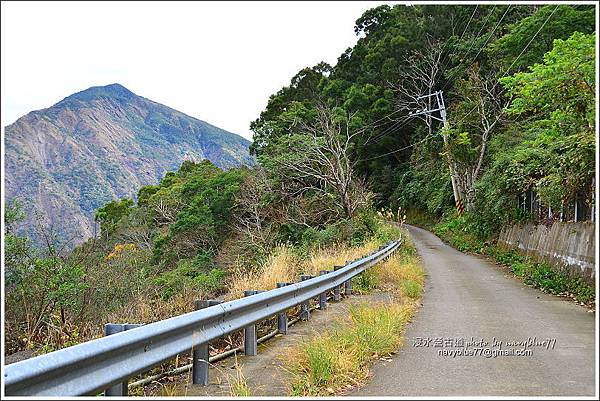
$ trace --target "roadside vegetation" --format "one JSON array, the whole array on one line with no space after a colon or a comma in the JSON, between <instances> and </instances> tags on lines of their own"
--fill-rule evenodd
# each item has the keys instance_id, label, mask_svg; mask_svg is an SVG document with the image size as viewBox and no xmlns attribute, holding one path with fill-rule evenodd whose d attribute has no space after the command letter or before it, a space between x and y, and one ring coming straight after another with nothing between
<instances>
[{"instance_id":1,"label":"roadside vegetation","mask_svg":"<svg viewBox=\"0 0 600 401\"><path fill-rule=\"evenodd\" d=\"M285 149L298 149L309 137L302 135L305 123L320 115L324 104L348 120L347 136L355 173L374 191L374 206L407 210L407 221L432 229L460 249L485 252L502 263L510 263L514 272L530 284L558 294L569 294L583 302L594 302L594 289L579 280L552 270L547 264L535 262L493 245L503 226L529 221L552 224L577 201L587 216L594 205L596 106L596 52L595 11L592 6L560 4L553 5L451 5L379 6L366 11L356 22L357 44L341 54L335 66L322 63L300 70L287 85L272 95L266 108L252 124L256 139L251 148L260 160L278 154L281 159L289 157ZM408 116L412 112L438 107L433 98L422 97L443 90L447 114L447 127L436 120L441 114ZM456 196L466 209L464 217L456 218ZM537 204L536 213L528 212L523 205Z\"/></svg>"},{"instance_id":2,"label":"roadside vegetation","mask_svg":"<svg viewBox=\"0 0 600 401\"><path fill-rule=\"evenodd\" d=\"M370 304L363 303L351 307L349 319L333 323L332 329L319 336L297 345L289 350L286 358L291 364L290 370L292 379L290 386L290 396L312 396L335 395L364 382L368 378L369 368L373 362L381 358L385 359L395 353L402 344L405 327L415 312L422 292L424 281L424 274L414 248L405 235L403 244L395 256L383 263L377 265L353 279L353 291L365 294L375 290L384 291L390 295L390 301Z\"/></svg>"},{"instance_id":3,"label":"roadside vegetation","mask_svg":"<svg viewBox=\"0 0 600 401\"><path fill-rule=\"evenodd\" d=\"M61 255L56 248L34 249L26 238L7 233L8 274L6 327L7 353L30 348L39 354L70 346L102 335L104 323L151 322L192 311L192 301L196 299L232 299L241 297L245 289L269 290L276 287L276 282L296 282L301 274L314 274L363 256L385 242L399 237L399 231L384 222L387 217L366 208L352 218L316 228L308 226L301 228L285 222L269 222L282 231L267 242L254 238L238 228L234 222L243 212L232 204L243 195L239 182L244 179L240 172L223 172L208 163L197 164L185 163L179 171L169 175L155 188L142 187L137 204L127 201L112 202L98 212L103 228L103 237L89 241L68 255ZM203 192L193 191L196 199L187 199L181 194L189 184L202 185ZM8 207L10 223L17 222L22 212L17 204ZM172 204L189 206L176 213L170 211L164 197L174 197ZM291 227L303 230L296 238L290 238ZM172 221L161 223L162 215L171 215ZM221 189L223 185L230 187L231 195ZM205 206L199 208L195 203L204 202Z\"/></svg>"},{"instance_id":4,"label":"roadside vegetation","mask_svg":"<svg viewBox=\"0 0 600 401\"><path fill-rule=\"evenodd\" d=\"M473 230L468 228L471 223L468 215L462 217L454 216L444 219L432 227L432 231L441 238L460 251L482 254L488 256L497 263L507 266L514 275L523 279L524 283L540 289L551 294L570 297L591 307L595 301L595 290L593 286L585 282L582 278L571 276L552 267L548 263L538 262L527 256L522 255L517 251L500 247L493 241L486 241L473 234Z\"/></svg>"},{"instance_id":5,"label":"roadside vegetation","mask_svg":"<svg viewBox=\"0 0 600 401\"><path fill-rule=\"evenodd\" d=\"M291 281L302 273L314 274L354 258L394 235L382 221L391 214L385 210L411 209L432 215L435 221L448 215L440 227L462 249L491 243L502 225L531 218L517 207L523 191L536 190L542 204L557 213L563 203L590 198L595 170L595 7L586 5L423 5L381 5L368 10L356 20L357 43L341 54L335 67L323 62L300 70L287 85L269 97L267 106L251 125L254 140L251 149L259 165L222 170L207 161L184 161L178 171L168 172L159 183L139 188L135 197L108 202L96 212L97 235L68 253L56 231L40 222L35 228L43 246L36 246L17 229L26 216L36 212L22 208L17 200L7 201L5 216L5 354L28 349L43 353L101 336L104 323L147 323L192 310L193 299L238 297L244 289L270 289L278 281ZM594 296L583 287L551 273L544 267L517 261L515 270L544 288L575 293L584 300ZM430 107L417 97L443 89L448 112L448 129L444 130L432 118L408 118L409 112ZM461 193L468 214L453 222L454 189ZM419 296L418 279L399 285L406 298ZM371 287L366 276L356 286Z\"/></svg>"}]
</instances>

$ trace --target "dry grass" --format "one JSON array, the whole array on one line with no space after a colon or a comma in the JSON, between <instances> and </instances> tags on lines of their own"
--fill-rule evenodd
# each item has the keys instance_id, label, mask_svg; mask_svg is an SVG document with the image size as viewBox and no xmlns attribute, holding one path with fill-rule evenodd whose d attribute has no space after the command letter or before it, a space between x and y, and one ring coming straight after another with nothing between
<instances>
[{"instance_id":1,"label":"dry grass","mask_svg":"<svg viewBox=\"0 0 600 401\"><path fill-rule=\"evenodd\" d=\"M152 296L149 294L141 294L124 307L109 315L107 320L112 323L148 323L162 320L189 312L193 311L193 300L206 298L205 294L200 291L188 288L184 288L183 290L175 294L167 301L162 300L159 296Z\"/></svg>"},{"instance_id":2,"label":"dry grass","mask_svg":"<svg viewBox=\"0 0 600 401\"><path fill-rule=\"evenodd\" d=\"M239 364L237 359L237 355L233 355L235 356L235 377L231 378L228 378L231 397L250 396L252 395L245 376Z\"/></svg>"},{"instance_id":3,"label":"dry grass","mask_svg":"<svg viewBox=\"0 0 600 401\"><path fill-rule=\"evenodd\" d=\"M224 297L228 300L242 297L244 290L268 290L276 288L276 282L297 282L300 274L318 275L321 270L332 270L334 265L344 265L348 261L362 257L376 249L379 245L375 240L358 247L354 247L339 244L334 246L313 251L308 259L302 259L294 253L292 248L285 246L277 247L265 264L256 270L248 272L239 269L233 276L229 286L230 292Z\"/></svg>"},{"instance_id":4,"label":"dry grass","mask_svg":"<svg viewBox=\"0 0 600 401\"><path fill-rule=\"evenodd\" d=\"M229 291L225 297L228 300L242 297L245 290L268 290L276 288L276 282L290 282L296 280L297 267L301 262L299 258L294 254L292 248L285 246L280 246L273 251L266 263L257 270L245 272L241 269L234 273L233 277L229 285Z\"/></svg>"},{"instance_id":5,"label":"dry grass","mask_svg":"<svg viewBox=\"0 0 600 401\"><path fill-rule=\"evenodd\" d=\"M363 304L350 309L350 321L338 322L331 331L296 346L289 350L286 358L291 364L292 380L290 394L296 396L335 395L364 381L368 375L369 366L374 359L388 356L393 353L402 345L405 326L412 317L417 307L424 283L424 273L413 245L409 242L405 242L393 258L366 271L358 281L366 292L376 287L396 294L391 303Z\"/></svg>"},{"instance_id":6,"label":"dry grass","mask_svg":"<svg viewBox=\"0 0 600 401\"><path fill-rule=\"evenodd\" d=\"M291 371L294 377L290 395L297 396L332 395L344 389L361 383L368 375L370 362L376 358L388 356L402 344L402 336L406 322L413 316L414 305L393 303L389 304L360 305L351 309L350 321L339 324L337 329L308 341L289 351L288 360L292 361Z\"/></svg>"},{"instance_id":7,"label":"dry grass","mask_svg":"<svg viewBox=\"0 0 600 401\"><path fill-rule=\"evenodd\" d=\"M321 270L332 270L334 265L344 265L348 262L355 259L361 258L378 248L378 243L372 240L361 246L353 247L341 244L322 249L319 249L311 254L310 258L303 264L301 273L313 275L318 275Z\"/></svg>"},{"instance_id":8,"label":"dry grass","mask_svg":"<svg viewBox=\"0 0 600 401\"><path fill-rule=\"evenodd\" d=\"M380 288L391 292L398 293L403 296L412 299L419 298L424 284L425 275L420 262L413 245L408 238L408 236L404 236L405 241L395 257L390 259L384 263L373 267L371 274L375 276L375 280Z\"/></svg>"}]
</instances>

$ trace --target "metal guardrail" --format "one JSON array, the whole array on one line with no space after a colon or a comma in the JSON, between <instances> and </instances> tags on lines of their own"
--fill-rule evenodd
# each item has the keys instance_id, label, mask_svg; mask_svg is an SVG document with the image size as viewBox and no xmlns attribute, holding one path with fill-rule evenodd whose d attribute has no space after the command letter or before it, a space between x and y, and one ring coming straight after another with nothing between
<instances>
[{"instance_id":1,"label":"metal guardrail","mask_svg":"<svg viewBox=\"0 0 600 401\"><path fill-rule=\"evenodd\" d=\"M179 354L208 347L208 343L226 335L245 328L332 290L337 290L356 275L391 255L400 245L400 240L391 242L369 255L333 271L296 283L277 288L142 326L19 362L4 367L4 385L5 395L67 396L78 395L94 395L135 375L174 358Z\"/></svg>"}]
</instances>

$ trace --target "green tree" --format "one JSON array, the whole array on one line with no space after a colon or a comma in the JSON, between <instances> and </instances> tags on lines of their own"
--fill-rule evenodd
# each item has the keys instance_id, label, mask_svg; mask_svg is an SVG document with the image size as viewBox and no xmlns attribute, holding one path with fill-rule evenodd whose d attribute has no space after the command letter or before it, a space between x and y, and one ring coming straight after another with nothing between
<instances>
[{"instance_id":1,"label":"green tree","mask_svg":"<svg viewBox=\"0 0 600 401\"><path fill-rule=\"evenodd\" d=\"M516 180L526 185L535 185L543 200L554 207L560 207L561 202L570 200L582 189L588 196L595 172L594 152L595 112L595 36L576 32L566 40L555 39L553 49L544 56L544 62L531 66L530 71L516 74L500 80L513 98L508 111L512 116L525 121L524 126L528 133L527 139L515 149L513 160L507 171Z\"/></svg>"},{"instance_id":2,"label":"green tree","mask_svg":"<svg viewBox=\"0 0 600 401\"><path fill-rule=\"evenodd\" d=\"M95 221L100 223L102 234L108 236L115 228L117 223L131 211L134 204L133 200L129 199L121 199L123 200L111 201L97 211L95 215Z\"/></svg>"}]
</instances>

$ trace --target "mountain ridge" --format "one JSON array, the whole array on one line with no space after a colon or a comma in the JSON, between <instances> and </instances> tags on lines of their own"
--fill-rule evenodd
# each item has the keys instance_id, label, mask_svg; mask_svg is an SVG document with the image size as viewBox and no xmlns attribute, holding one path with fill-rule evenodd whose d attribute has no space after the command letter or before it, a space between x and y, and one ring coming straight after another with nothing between
<instances>
[{"instance_id":1,"label":"mountain ridge","mask_svg":"<svg viewBox=\"0 0 600 401\"><path fill-rule=\"evenodd\" d=\"M5 199L20 199L26 210L41 212L42 221L57 232L61 239L77 238L73 243L79 243L94 234L93 213L109 200L135 196L139 187L157 183L167 171L176 171L183 160L209 160L223 169L254 164L254 158L247 153L250 141L206 122L136 94L119 84L92 87L68 96L50 107L30 112L5 128ZM39 241L39 233L34 230L35 222L30 215L19 229Z\"/></svg>"}]
</instances>

